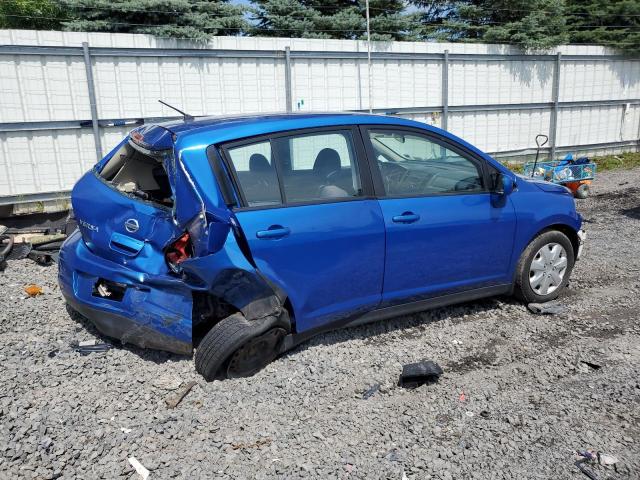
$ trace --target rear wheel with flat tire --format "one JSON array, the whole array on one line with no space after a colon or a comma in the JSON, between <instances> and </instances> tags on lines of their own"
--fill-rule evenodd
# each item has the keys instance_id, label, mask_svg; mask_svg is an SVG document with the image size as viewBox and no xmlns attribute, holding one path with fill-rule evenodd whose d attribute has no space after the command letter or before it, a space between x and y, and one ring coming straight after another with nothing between
<instances>
[{"instance_id":1,"label":"rear wheel with flat tire","mask_svg":"<svg viewBox=\"0 0 640 480\"><path fill-rule=\"evenodd\" d=\"M543 303L557 298L566 287L574 264L574 251L571 242L565 234L556 230L550 230L542 233L532 240L522 254L518 263L516 275L515 290L516 296L526 303Z\"/></svg>"},{"instance_id":2,"label":"rear wheel with flat tire","mask_svg":"<svg viewBox=\"0 0 640 480\"><path fill-rule=\"evenodd\" d=\"M240 313L236 313L225 318L212 327L202 340L195 354L195 362L196 370L208 381L217 379L247 377L256 373L278 356L282 341L288 332L288 326L284 321L276 317L268 317L255 321L250 322Z\"/></svg>"}]
</instances>

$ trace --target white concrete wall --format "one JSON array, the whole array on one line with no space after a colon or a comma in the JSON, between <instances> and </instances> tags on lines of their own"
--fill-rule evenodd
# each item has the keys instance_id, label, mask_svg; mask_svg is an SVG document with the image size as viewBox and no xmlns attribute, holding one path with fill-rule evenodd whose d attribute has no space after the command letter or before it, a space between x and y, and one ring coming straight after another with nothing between
<instances>
[{"instance_id":1,"label":"white concrete wall","mask_svg":"<svg viewBox=\"0 0 640 480\"><path fill-rule=\"evenodd\" d=\"M105 119L172 116L176 113L156 102L160 98L194 115L284 111L286 107L284 58L249 59L245 58L92 57L99 118ZM630 105L561 108L558 117L557 146L572 146L638 140L640 133L640 60L597 59L584 61L563 61L560 74L559 101L630 100ZM72 120L91 119L84 62L80 56L0 55L0 123ZM0 197L66 190L96 161L91 128L9 132L0 132ZM449 106L552 102L554 61L452 60L449 66ZM192 48L263 50L282 50L289 45L292 51L366 51L366 43L356 41L267 38L215 37L206 45L145 35L4 30L0 32L0 45L80 46L86 40L93 47ZM292 63L292 95L294 110L326 111L368 108L368 68L365 60L296 58ZM533 149L535 134L549 132L551 109L450 112L448 129L488 152ZM437 60L375 60L372 66L373 108L436 107L442 105L442 62ZM392 42L374 44L374 51L429 53L508 54L522 53L513 47L501 45ZM130 129L125 127L101 128L103 151L108 152ZM555 50L567 55L606 55L614 53L596 46L563 46ZM440 127L441 113L427 111L405 116Z\"/></svg>"}]
</instances>

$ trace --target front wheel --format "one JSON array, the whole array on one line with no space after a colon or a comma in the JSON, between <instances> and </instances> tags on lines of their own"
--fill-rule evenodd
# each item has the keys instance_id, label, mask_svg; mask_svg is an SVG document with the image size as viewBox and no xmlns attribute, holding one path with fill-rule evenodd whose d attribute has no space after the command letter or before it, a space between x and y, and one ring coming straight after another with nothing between
<instances>
[{"instance_id":1,"label":"front wheel","mask_svg":"<svg viewBox=\"0 0 640 480\"><path fill-rule=\"evenodd\" d=\"M526 303L543 303L555 299L566 287L575 262L573 247L569 239L561 232L553 230L544 232L536 237L527 247L522 254L518 263L516 275L515 295Z\"/></svg>"}]
</instances>

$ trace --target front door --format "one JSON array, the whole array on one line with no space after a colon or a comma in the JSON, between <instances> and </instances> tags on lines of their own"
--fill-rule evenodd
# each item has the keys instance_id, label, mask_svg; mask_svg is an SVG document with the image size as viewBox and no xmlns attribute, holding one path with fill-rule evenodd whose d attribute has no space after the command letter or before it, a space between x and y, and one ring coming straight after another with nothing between
<instances>
[{"instance_id":1,"label":"front door","mask_svg":"<svg viewBox=\"0 0 640 480\"><path fill-rule=\"evenodd\" d=\"M510 201L496 203L486 184L485 161L448 140L412 129L372 128L363 130L373 170L386 230L386 256L383 298L384 305L426 298L478 288L510 283L510 265L516 222L514 209Z\"/></svg>"},{"instance_id":2,"label":"front door","mask_svg":"<svg viewBox=\"0 0 640 480\"><path fill-rule=\"evenodd\" d=\"M240 192L242 206L234 211L248 241L252 255L259 269L287 293L295 314L296 330L300 332L321 326L330 321L367 311L380 304L384 264L384 224L379 204L366 189L371 188L367 169L360 166L364 155L358 131L348 127L330 129L303 130L225 145L223 151Z\"/></svg>"}]
</instances>

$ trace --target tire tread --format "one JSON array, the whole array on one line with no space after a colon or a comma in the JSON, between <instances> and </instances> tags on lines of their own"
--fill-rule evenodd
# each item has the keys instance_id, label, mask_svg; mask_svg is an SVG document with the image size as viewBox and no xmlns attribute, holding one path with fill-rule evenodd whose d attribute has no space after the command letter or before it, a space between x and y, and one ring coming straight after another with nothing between
<instances>
[{"instance_id":1,"label":"tire tread","mask_svg":"<svg viewBox=\"0 0 640 480\"><path fill-rule=\"evenodd\" d=\"M249 322L239 313L235 313L217 323L207 334L203 339L196 352L195 359L196 370L208 380L214 380L225 361L233 352L238 347L249 338L247 330L251 330Z\"/></svg>"}]
</instances>

